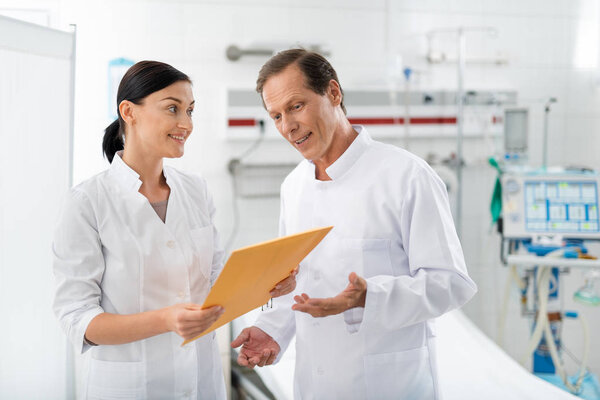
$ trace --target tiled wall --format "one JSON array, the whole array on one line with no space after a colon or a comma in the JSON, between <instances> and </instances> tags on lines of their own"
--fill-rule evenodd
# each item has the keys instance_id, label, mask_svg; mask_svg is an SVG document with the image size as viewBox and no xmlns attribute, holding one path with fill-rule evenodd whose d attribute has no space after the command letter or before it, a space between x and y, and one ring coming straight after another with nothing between
<instances>
[{"instance_id":1,"label":"tiled wall","mask_svg":"<svg viewBox=\"0 0 600 400\"><path fill-rule=\"evenodd\" d=\"M426 33L432 29L466 26L491 26L498 30L495 38L478 32L467 35L467 58L504 58L509 64L500 66L467 64L465 84L468 89L517 89L521 104L530 108L530 160L535 166L540 164L544 102L550 97L557 97L549 118L549 164L581 164L600 169L600 129L599 8L596 0L434 0L362 1L358 0L304 1L300 3L288 0L158 1L125 0L91 1L62 0L48 3L58 11L60 24L78 23L78 53L75 158L75 182L80 181L107 166L100 153L102 130L110 122L107 118L107 63L110 58L159 59L170 63L192 76L197 103L194 135L187 145L185 157L173 163L184 169L200 173L207 178L218 208L217 225L225 239L233 227L231 182L226 167L229 159L242 153L251 142L226 142L226 88L252 88L258 71L265 59L260 57L246 57L237 62L226 61L225 50L231 43L243 47L259 43L287 46L298 42L322 44L332 51L330 59L337 70L344 88L384 88L390 86L390 60L400 53L405 64L416 70L411 86L420 89L455 89L457 80L456 64L429 65L425 59L427 48ZM494 337L507 273L498 263L498 239L490 230L488 207L494 176L485 161L493 150L493 140L467 139L464 153L468 164L465 171L463 243L470 271L480 287L480 293L464 310L488 334ZM241 213L240 228L234 247L273 237L277 234L278 199L256 200L239 200ZM529 327L519 315L514 290L506 329L514 332L506 348L511 355L520 356ZM299 160L299 156L282 141L267 140L248 161L267 162ZM574 290L583 283L579 272L573 271L565 280L565 308L580 310L588 315L593 339L600 331L599 310L574 305L570 299ZM455 148L452 139L416 139L411 142L410 150L423 157L432 151L445 158ZM581 354L579 324L565 323L564 341L573 353ZM435 38L435 48L454 56L457 46L451 35ZM600 341L592 339L591 368L600 372Z\"/></svg>"},{"instance_id":2,"label":"tiled wall","mask_svg":"<svg viewBox=\"0 0 600 400\"><path fill-rule=\"evenodd\" d=\"M233 227L231 185L226 166L229 159L242 153L251 142L225 142L226 88L252 88L258 71L265 58L247 57L235 62L226 61L225 50L231 43L243 47L261 43L285 46L299 42L321 44L331 51L331 61L338 71L343 86L349 88L387 88L390 84L390 60L394 54L401 54L405 64L416 70L411 86L416 89L454 89L457 81L456 64L429 65L425 60L427 49L426 33L432 29L466 26L490 26L497 29L496 38L475 32L467 34L467 58L506 58L509 64L501 66L467 64L464 86L469 89L517 89L521 104L530 108L530 159L533 164L540 164L544 102L550 97L557 97L549 118L549 164L582 164L600 168L600 71L597 60L600 47L598 30L599 10L595 0L511 1L329 1L187 1L169 2L131 1L64 2L61 20L78 22L78 67L76 163L76 180L85 178L106 165L99 157L101 130L106 124L106 65L109 58L124 56L137 60L157 58L173 64L192 76L197 103L194 135L188 144L185 157L175 163L185 169L202 173L208 180L218 208L217 223L225 242ZM495 338L506 273L498 262L498 238L490 233L488 205L495 174L484 164L494 144L481 139L467 139L464 153L469 165L465 171L463 241L469 267L480 288L479 294L465 309L471 318L488 334ZM241 199L239 229L233 248L276 236L278 199L253 200ZM520 356L529 329L528 323L519 316L514 291L506 328L514 332L506 348L513 356ZM298 155L282 141L267 141L249 157L249 162L271 162L299 160ZM599 311L572 304L571 295L582 280L579 272L573 272L565 280L565 306L589 314L591 332L600 332ZM454 150L454 140L415 139L409 144L412 151L424 157L431 151L445 157ZM564 332L565 341L575 354L581 354L579 324L567 323ZM453 58L456 48L454 37L438 36L433 44ZM593 341L590 362L593 369L600 370L599 341Z\"/></svg>"}]
</instances>

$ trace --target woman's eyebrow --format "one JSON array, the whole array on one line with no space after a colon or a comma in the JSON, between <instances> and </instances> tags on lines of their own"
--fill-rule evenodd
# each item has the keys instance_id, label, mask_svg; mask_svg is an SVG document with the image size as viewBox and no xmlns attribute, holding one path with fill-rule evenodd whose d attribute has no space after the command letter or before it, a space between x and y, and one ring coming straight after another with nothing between
<instances>
[{"instance_id":1,"label":"woman's eyebrow","mask_svg":"<svg viewBox=\"0 0 600 400\"><path fill-rule=\"evenodd\" d=\"M161 100L162 101L167 100L171 100L177 102L177 103L181 103L181 100L178 99L174 97L168 96L170 97L167 97Z\"/></svg>"},{"instance_id":2,"label":"woman's eyebrow","mask_svg":"<svg viewBox=\"0 0 600 400\"><path fill-rule=\"evenodd\" d=\"M174 101L180 104L183 102L181 100L174 97L169 96L159 101L170 100ZM195 100L193 100L190 104L190 105L194 105L195 104Z\"/></svg>"}]
</instances>

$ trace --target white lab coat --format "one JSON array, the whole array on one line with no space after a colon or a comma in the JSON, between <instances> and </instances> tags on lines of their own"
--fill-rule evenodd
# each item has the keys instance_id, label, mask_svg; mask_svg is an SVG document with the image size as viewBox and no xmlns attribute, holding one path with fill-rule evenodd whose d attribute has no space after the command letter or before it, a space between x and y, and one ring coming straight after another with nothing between
<instances>
[{"instance_id":1,"label":"white lab coat","mask_svg":"<svg viewBox=\"0 0 600 400\"><path fill-rule=\"evenodd\" d=\"M165 166L164 172L170 191L165 224L157 215L146 198L138 191L141 185L138 174L126 165L117 153L109 169L75 187L68 193L58 222L53 245L56 286L54 309L62 327L78 352L92 351L83 396L90 399L141 398L170 399L180 398L203 399L222 399L226 397L220 357L214 332L182 348L182 338L171 332L128 344L89 346L84 340L84 334L90 321L100 313L130 314L153 310L183 302L202 303L222 267L222 251L217 251L218 239L212 220L214 208L204 180Z\"/></svg>"},{"instance_id":2,"label":"white lab coat","mask_svg":"<svg viewBox=\"0 0 600 400\"><path fill-rule=\"evenodd\" d=\"M261 314L256 323L279 343L283 352L296 332L296 363L294 392L297 399L438 399L434 318L465 303L476 293L476 285L468 276L461 247L455 231L443 182L424 161L404 150L372 140L364 127L354 126L359 134L347 150L326 171L332 181L316 181L314 163L303 160L282 184L280 226L282 236L317 227L333 225L334 229L300 265L297 289L293 294L274 300L275 308ZM293 295L304 292L316 298L335 296L348 285L348 274L353 271L367 279L366 305L335 316L315 318L305 313L291 311Z\"/></svg>"}]
</instances>

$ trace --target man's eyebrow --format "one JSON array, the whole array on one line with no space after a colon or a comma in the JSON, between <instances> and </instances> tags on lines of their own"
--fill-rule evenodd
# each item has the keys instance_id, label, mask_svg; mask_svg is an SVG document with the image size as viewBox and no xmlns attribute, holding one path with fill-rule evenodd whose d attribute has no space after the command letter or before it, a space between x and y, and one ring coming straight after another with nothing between
<instances>
[{"instance_id":1,"label":"man's eyebrow","mask_svg":"<svg viewBox=\"0 0 600 400\"><path fill-rule=\"evenodd\" d=\"M300 96L294 95L293 96L289 98L286 102L284 106L286 109L290 107L294 104L301 100ZM271 111L265 106L266 111L269 113L273 112Z\"/></svg>"}]
</instances>

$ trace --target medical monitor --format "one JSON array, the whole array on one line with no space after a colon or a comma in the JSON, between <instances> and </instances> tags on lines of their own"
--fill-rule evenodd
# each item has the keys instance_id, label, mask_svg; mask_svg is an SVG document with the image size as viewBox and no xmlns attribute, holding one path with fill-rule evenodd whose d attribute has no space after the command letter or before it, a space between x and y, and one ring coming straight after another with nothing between
<instances>
[{"instance_id":1,"label":"medical monitor","mask_svg":"<svg viewBox=\"0 0 600 400\"><path fill-rule=\"evenodd\" d=\"M600 182L597 174L572 173L544 174L507 174L503 176L502 184L503 192L503 228L504 236L508 238L529 238L541 235L559 235L565 238L600 239L600 220L598 199Z\"/></svg>"},{"instance_id":2,"label":"medical monitor","mask_svg":"<svg viewBox=\"0 0 600 400\"><path fill-rule=\"evenodd\" d=\"M526 108L507 108L504 112L504 140L505 152L508 154L526 154L528 149L528 122L529 124L528 111Z\"/></svg>"}]
</instances>

